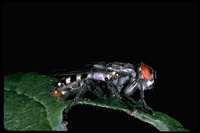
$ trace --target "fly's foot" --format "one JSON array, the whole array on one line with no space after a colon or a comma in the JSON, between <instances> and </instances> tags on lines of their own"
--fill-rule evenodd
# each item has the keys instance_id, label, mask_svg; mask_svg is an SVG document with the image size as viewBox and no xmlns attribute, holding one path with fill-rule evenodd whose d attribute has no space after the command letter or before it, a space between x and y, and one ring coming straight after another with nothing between
<instances>
[{"instance_id":1,"label":"fly's foot","mask_svg":"<svg viewBox=\"0 0 200 133\"><path fill-rule=\"evenodd\" d=\"M62 121L62 125L66 127L68 124L66 117L67 116L65 116Z\"/></svg>"},{"instance_id":2,"label":"fly's foot","mask_svg":"<svg viewBox=\"0 0 200 133\"><path fill-rule=\"evenodd\" d=\"M63 126L65 126L65 128L68 124L68 122L64 120L62 122Z\"/></svg>"},{"instance_id":3,"label":"fly's foot","mask_svg":"<svg viewBox=\"0 0 200 133\"><path fill-rule=\"evenodd\" d=\"M136 112L137 112L137 110L133 108L130 110L130 114L132 114Z\"/></svg>"},{"instance_id":4,"label":"fly's foot","mask_svg":"<svg viewBox=\"0 0 200 133\"><path fill-rule=\"evenodd\" d=\"M63 112L63 117L62 124L65 126L69 125L68 124L67 119L67 115L69 111L69 108L66 108Z\"/></svg>"},{"instance_id":5,"label":"fly's foot","mask_svg":"<svg viewBox=\"0 0 200 133\"><path fill-rule=\"evenodd\" d=\"M152 111L154 110L148 110L148 112L150 115L154 115L156 114Z\"/></svg>"},{"instance_id":6,"label":"fly's foot","mask_svg":"<svg viewBox=\"0 0 200 133\"><path fill-rule=\"evenodd\" d=\"M143 108L145 109L143 109L144 111L145 112L151 115L155 115L155 114L152 109Z\"/></svg>"},{"instance_id":7,"label":"fly's foot","mask_svg":"<svg viewBox=\"0 0 200 133\"><path fill-rule=\"evenodd\" d=\"M145 101L140 99L138 102L142 105L143 111L151 115L154 115L155 114L152 109L148 108Z\"/></svg>"}]
</instances>

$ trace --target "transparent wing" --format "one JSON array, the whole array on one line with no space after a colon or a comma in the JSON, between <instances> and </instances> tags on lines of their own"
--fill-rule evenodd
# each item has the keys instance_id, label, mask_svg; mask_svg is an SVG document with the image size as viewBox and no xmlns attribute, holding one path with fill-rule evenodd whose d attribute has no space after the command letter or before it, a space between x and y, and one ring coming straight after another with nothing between
<instances>
[{"instance_id":1,"label":"transparent wing","mask_svg":"<svg viewBox=\"0 0 200 133\"><path fill-rule=\"evenodd\" d=\"M64 76L74 75L81 74L88 74L92 72L98 72L101 70L95 69L93 68L93 64L89 64L82 67L83 68L73 70L71 69L64 69L52 70L52 74L48 74L48 76L57 76L55 77L59 76L57 77Z\"/></svg>"},{"instance_id":2,"label":"transparent wing","mask_svg":"<svg viewBox=\"0 0 200 133\"><path fill-rule=\"evenodd\" d=\"M94 70L84 70L80 69L82 70L67 71L67 69L65 72L61 72L57 73L59 72L52 74L48 75L50 76L67 76L71 75L84 74L88 74L92 72L94 72ZM58 71L59 71L59 70L58 69Z\"/></svg>"}]
</instances>

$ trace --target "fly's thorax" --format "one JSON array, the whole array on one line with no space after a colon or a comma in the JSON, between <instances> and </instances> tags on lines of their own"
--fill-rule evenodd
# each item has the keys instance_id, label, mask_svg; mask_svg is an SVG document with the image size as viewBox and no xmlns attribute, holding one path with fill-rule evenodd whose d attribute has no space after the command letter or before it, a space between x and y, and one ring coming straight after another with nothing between
<instances>
[{"instance_id":1,"label":"fly's thorax","mask_svg":"<svg viewBox=\"0 0 200 133\"><path fill-rule=\"evenodd\" d=\"M105 72L95 72L88 74L87 78L93 79L97 81L106 81L106 77L108 80L114 80L119 78L120 74L114 71L107 71Z\"/></svg>"},{"instance_id":2,"label":"fly's thorax","mask_svg":"<svg viewBox=\"0 0 200 133\"><path fill-rule=\"evenodd\" d=\"M112 63L108 63L107 66L107 70L114 71L118 73L127 75L132 73L136 73L135 72L133 64L128 63L114 62Z\"/></svg>"}]
</instances>

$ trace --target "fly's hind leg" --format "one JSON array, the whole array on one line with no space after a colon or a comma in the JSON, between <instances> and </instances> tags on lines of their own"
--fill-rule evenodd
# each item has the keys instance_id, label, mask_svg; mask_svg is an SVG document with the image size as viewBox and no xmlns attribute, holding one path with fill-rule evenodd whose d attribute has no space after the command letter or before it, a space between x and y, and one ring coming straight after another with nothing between
<instances>
[{"instance_id":1,"label":"fly's hind leg","mask_svg":"<svg viewBox=\"0 0 200 133\"><path fill-rule=\"evenodd\" d=\"M88 91L88 88L90 88L94 87L94 81L90 79L87 79L84 83L79 89L79 90L76 95L72 102L67 106L68 107L64 109L63 114L63 124L66 125L67 125L67 115L72 106L75 105L79 98L87 91Z\"/></svg>"}]
</instances>

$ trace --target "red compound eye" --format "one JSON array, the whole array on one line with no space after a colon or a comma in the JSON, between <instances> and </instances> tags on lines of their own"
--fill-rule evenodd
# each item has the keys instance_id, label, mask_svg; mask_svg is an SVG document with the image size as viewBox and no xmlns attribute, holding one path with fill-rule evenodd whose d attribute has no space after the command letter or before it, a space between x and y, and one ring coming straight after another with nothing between
<instances>
[{"instance_id":1,"label":"red compound eye","mask_svg":"<svg viewBox=\"0 0 200 133\"><path fill-rule=\"evenodd\" d=\"M149 79L151 75L150 68L146 65L141 65L140 67L141 73L145 80L148 80Z\"/></svg>"},{"instance_id":2,"label":"red compound eye","mask_svg":"<svg viewBox=\"0 0 200 133\"><path fill-rule=\"evenodd\" d=\"M61 97L62 93L61 95L61 92L56 89L53 89L52 92L53 96L56 97Z\"/></svg>"}]
</instances>

